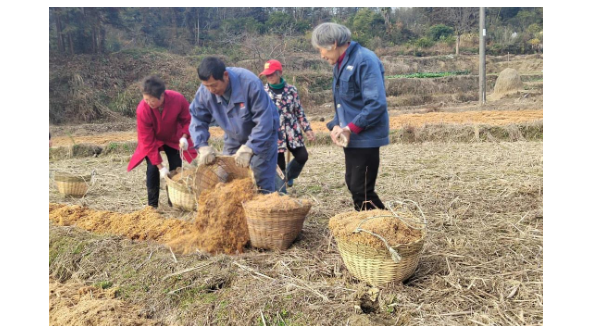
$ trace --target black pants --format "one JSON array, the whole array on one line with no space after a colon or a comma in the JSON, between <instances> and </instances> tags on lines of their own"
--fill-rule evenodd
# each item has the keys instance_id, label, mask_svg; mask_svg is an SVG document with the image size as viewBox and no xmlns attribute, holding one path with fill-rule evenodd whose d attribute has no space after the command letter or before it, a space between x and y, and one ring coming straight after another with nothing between
<instances>
[{"instance_id":1,"label":"black pants","mask_svg":"<svg viewBox=\"0 0 593 333\"><path fill-rule=\"evenodd\" d=\"M157 208L159 203L160 183L160 175L159 170L157 166L153 165L146 156L147 167L146 176L146 182L148 194L148 204L153 207ZM168 162L169 166L169 170L172 171L179 167L181 167L182 163L179 151L164 144L162 147L167 157Z\"/></svg>"},{"instance_id":2,"label":"black pants","mask_svg":"<svg viewBox=\"0 0 593 333\"><path fill-rule=\"evenodd\" d=\"M305 147L300 147L293 149L292 150L289 146L288 149L292 154L294 158L299 164L303 165L307 162L308 158L308 153ZM286 170L286 163L285 154L283 153L278 153L278 165L283 172L287 171Z\"/></svg>"},{"instance_id":3,"label":"black pants","mask_svg":"<svg viewBox=\"0 0 593 333\"><path fill-rule=\"evenodd\" d=\"M375 192L375 185L377 177L380 160L379 151L379 147L375 148L344 148L346 169L345 180L349 190L351 192L355 210L369 210L377 208L381 209L385 209L385 207Z\"/></svg>"}]
</instances>

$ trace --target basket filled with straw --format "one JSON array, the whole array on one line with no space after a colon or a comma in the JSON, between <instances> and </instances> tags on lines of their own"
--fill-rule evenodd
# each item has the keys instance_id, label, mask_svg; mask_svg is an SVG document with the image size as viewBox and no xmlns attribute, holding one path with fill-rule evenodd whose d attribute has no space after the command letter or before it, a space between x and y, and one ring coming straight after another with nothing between
<instances>
[{"instance_id":1,"label":"basket filled with straw","mask_svg":"<svg viewBox=\"0 0 593 333\"><path fill-rule=\"evenodd\" d=\"M262 249L277 250L284 250L288 249L298 236L302 230L305 219L312 205L310 201L297 199L276 192L271 194L261 194L252 200L243 203L243 207L245 212L250 239L251 246Z\"/></svg>"},{"instance_id":2,"label":"basket filled with straw","mask_svg":"<svg viewBox=\"0 0 593 333\"><path fill-rule=\"evenodd\" d=\"M374 286L382 286L395 283L401 283L413 275L418 265L426 234L426 220L423 212L417 204L410 200L387 202L387 210L375 210L343 213L330 218L329 227L336 242L340 253L349 272L358 279Z\"/></svg>"}]
</instances>

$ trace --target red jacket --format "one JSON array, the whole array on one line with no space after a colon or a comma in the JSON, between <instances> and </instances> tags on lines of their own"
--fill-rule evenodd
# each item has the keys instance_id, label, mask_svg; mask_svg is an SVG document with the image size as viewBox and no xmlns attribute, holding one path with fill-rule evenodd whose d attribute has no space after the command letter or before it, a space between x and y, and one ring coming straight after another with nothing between
<instances>
[{"instance_id":1,"label":"red jacket","mask_svg":"<svg viewBox=\"0 0 593 333\"><path fill-rule=\"evenodd\" d=\"M175 91L167 90L163 93L165 95L162 114L158 109L151 109L143 99L138 105L136 113L137 121L138 145L128 165L127 171L131 171L143 161L146 156L153 165L161 164L162 160L159 152L165 144L166 145L177 150L179 149L179 140L183 134L186 134L189 146L188 150L184 152L184 157L186 161L191 162L197 155L189 131L189 126L191 119L189 112L189 104L183 95Z\"/></svg>"}]
</instances>

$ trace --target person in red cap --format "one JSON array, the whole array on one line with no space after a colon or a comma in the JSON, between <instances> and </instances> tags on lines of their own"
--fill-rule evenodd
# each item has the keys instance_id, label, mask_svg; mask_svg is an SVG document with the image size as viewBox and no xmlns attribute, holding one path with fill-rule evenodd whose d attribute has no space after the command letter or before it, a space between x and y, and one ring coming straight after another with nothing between
<instances>
[{"instance_id":1,"label":"person in red cap","mask_svg":"<svg viewBox=\"0 0 593 333\"><path fill-rule=\"evenodd\" d=\"M191 117L189 113L189 103L182 94L172 90L166 90L164 82L156 76L151 76L144 79L142 91L143 99L139 103L136 110L138 139L138 145L129 163L127 171L131 171L145 159L147 163L146 180L148 195L148 204L154 208L158 208L160 185L160 179L169 175L169 171L181 167L182 162L179 152L180 148L186 161L190 162L198 155L190 138L189 128ZM169 168L164 165L160 154L161 150L165 152L168 160Z\"/></svg>"},{"instance_id":2,"label":"person in red cap","mask_svg":"<svg viewBox=\"0 0 593 333\"><path fill-rule=\"evenodd\" d=\"M311 141L315 140L315 135L306 117L300 101L296 87L287 83L282 76L282 65L278 60L272 59L265 63L264 70L259 74L266 76L267 84L263 87L276 105L278 109L280 120L280 137L278 141L278 165L284 174L287 181L287 186L292 186L294 179L298 178L304 166L308 159L308 153L305 147L304 140L304 135ZM291 152L294 158L287 166L284 154L287 150ZM286 192L286 187L284 186L281 191Z\"/></svg>"}]
</instances>

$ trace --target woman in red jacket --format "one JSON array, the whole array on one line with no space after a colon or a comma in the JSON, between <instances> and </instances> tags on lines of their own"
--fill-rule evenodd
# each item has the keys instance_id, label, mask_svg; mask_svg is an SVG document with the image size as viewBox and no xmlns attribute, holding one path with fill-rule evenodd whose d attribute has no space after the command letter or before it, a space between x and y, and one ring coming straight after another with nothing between
<instances>
[{"instance_id":1,"label":"woman in red jacket","mask_svg":"<svg viewBox=\"0 0 593 333\"><path fill-rule=\"evenodd\" d=\"M155 76L150 76L144 80L142 92L143 100L138 104L136 112L137 120L138 144L126 170L131 171L145 159L147 163L146 180L148 195L148 204L154 208L158 207L160 184L160 179L169 175L169 170L174 170L182 164L179 149L183 149L183 156L187 162L191 162L197 155L189 133L189 126L191 119L189 112L189 104L183 95L175 91L165 89L165 84L161 79ZM164 165L159 151L164 151L168 160L169 168Z\"/></svg>"}]
</instances>

